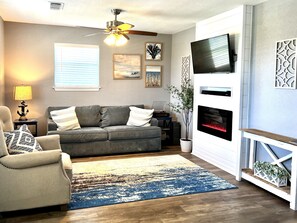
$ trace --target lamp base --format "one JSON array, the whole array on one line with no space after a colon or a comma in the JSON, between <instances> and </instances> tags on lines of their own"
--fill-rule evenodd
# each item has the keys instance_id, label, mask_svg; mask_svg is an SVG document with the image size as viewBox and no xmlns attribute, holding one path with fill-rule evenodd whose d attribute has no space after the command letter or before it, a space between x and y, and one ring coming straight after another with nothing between
<instances>
[{"instance_id":1,"label":"lamp base","mask_svg":"<svg viewBox=\"0 0 297 223\"><path fill-rule=\"evenodd\" d=\"M25 112L25 109L28 105L25 104L25 101L23 101L20 103L22 104L17 107L21 108L21 112L19 111L17 111L17 114L20 116L19 121L25 121L29 119L26 118L26 114L29 112L28 108Z\"/></svg>"}]
</instances>

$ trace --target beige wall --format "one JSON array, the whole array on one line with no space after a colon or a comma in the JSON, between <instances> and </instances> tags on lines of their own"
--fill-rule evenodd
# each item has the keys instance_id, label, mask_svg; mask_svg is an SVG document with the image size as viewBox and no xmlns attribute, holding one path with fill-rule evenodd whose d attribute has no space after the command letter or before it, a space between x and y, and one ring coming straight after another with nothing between
<instances>
[{"instance_id":1,"label":"beige wall","mask_svg":"<svg viewBox=\"0 0 297 223\"><path fill-rule=\"evenodd\" d=\"M33 88L33 100L28 101L30 112L27 118L37 118L39 121L39 133L45 134L46 107L56 105L89 105L93 104L108 105L145 104L146 107L150 107L154 101L169 101L169 95L163 88L170 83L171 67L171 35L159 35L156 37L130 35L130 41L123 47L109 47L102 42L106 35L102 34L89 37L85 37L86 34L97 32L99 30L86 28L39 25L28 24L9 22L4 22L5 48L5 72L6 84L5 99L6 105L10 107L14 118L17 118L16 112L18 103L13 100L13 86L21 84L30 84ZM101 90L98 92L57 92L53 89L54 73L54 42L63 43L95 44L100 46L100 80ZM142 54L142 80L113 80L112 73L112 55L115 53L130 54ZM151 64L162 65L163 71L163 86L162 88L144 88L144 67ZM145 61L144 56L145 49L144 48L146 42L163 42L163 60L158 62Z\"/></svg>"},{"instance_id":2,"label":"beige wall","mask_svg":"<svg viewBox=\"0 0 297 223\"><path fill-rule=\"evenodd\" d=\"M0 105L4 105L4 84L5 86L4 79L4 24L3 20L0 15Z\"/></svg>"},{"instance_id":3,"label":"beige wall","mask_svg":"<svg viewBox=\"0 0 297 223\"><path fill-rule=\"evenodd\" d=\"M186 57L190 55L191 55L191 50L190 43L195 40L195 32L196 28L194 27L189 29L188 29L178 33L174 34L172 38L172 45L171 66L171 71L172 69L171 78L171 84L180 87L181 83L182 65L182 57ZM185 127L183 123L182 118L180 114L175 114L177 118L177 119L181 124L181 136L185 138ZM193 82L193 78L192 61L190 61L190 75ZM190 139L192 136L192 129L190 126ZM172 97L171 100L174 104L174 100Z\"/></svg>"}]
</instances>

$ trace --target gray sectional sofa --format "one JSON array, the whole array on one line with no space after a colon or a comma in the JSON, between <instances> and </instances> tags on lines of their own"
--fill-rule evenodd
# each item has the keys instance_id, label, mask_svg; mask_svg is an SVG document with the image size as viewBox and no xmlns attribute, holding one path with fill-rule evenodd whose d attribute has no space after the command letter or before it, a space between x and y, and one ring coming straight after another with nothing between
<instances>
[{"instance_id":1,"label":"gray sectional sofa","mask_svg":"<svg viewBox=\"0 0 297 223\"><path fill-rule=\"evenodd\" d=\"M62 131L57 131L57 126L51 117L50 112L54 110L60 110L68 107L48 107L48 135L59 134L60 136L61 149L72 157L90 156L116 154L139 152L160 151L161 149L161 130L156 119L153 118L151 122L151 126L143 127L127 126L126 124L129 118L130 111L129 106L107 106L91 105L89 106L77 106L75 110L81 129ZM144 108L142 104L135 107Z\"/></svg>"}]
</instances>

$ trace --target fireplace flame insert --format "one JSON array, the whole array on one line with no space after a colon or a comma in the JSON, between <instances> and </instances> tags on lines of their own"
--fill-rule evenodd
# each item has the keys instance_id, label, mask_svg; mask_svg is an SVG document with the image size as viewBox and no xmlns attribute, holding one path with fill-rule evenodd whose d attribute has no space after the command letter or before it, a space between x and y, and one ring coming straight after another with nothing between
<instances>
[{"instance_id":1,"label":"fireplace flame insert","mask_svg":"<svg viewBox=\"0 0 297 223\"><path fill-rule=\"evenodd\" d=\"M197 128L198 130L227 140L232 141L232 111L225 110L216 108L202 106L198 105L198 123Z\"/></svg>"}]
</instances>

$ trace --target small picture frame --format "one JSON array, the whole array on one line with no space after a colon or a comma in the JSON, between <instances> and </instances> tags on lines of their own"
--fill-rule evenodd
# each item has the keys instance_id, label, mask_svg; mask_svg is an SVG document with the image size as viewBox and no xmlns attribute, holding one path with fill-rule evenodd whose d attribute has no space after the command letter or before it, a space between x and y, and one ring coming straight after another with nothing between
<instances>
[{"instance_id":1,"label":"small picture frame","mask_svg":"<svg viewBox=\"0 0 297 223\"><path fill-rule=\"evenodd\" d=\"M155 61L161 61L162 59L162 43L151 42L147 42L145 45L145 58L146 60Z\"/></svg>"},{"instance_id":2,"label":"small picture frame","mask_svg":"<svg viewBox=\"0 0 297 223\"><path fill-rule=\"evenodd\" d=\"M162 87L162 66L160 65L146 65L145 74L145 87L148 88L157 88Z\"/></svg>"},{"instance_id":3,"label":"small picture frame","mask_svg":"<svg viewBox=\"0 0 297 223\"><path fill-rule=\"evenodd\" d=\"M142 71L141 64L141 55L139 54L114 54L113 57L113 79L118 80L120 80L141 79L141 69Z\"/></svg>"}]
</instances>

